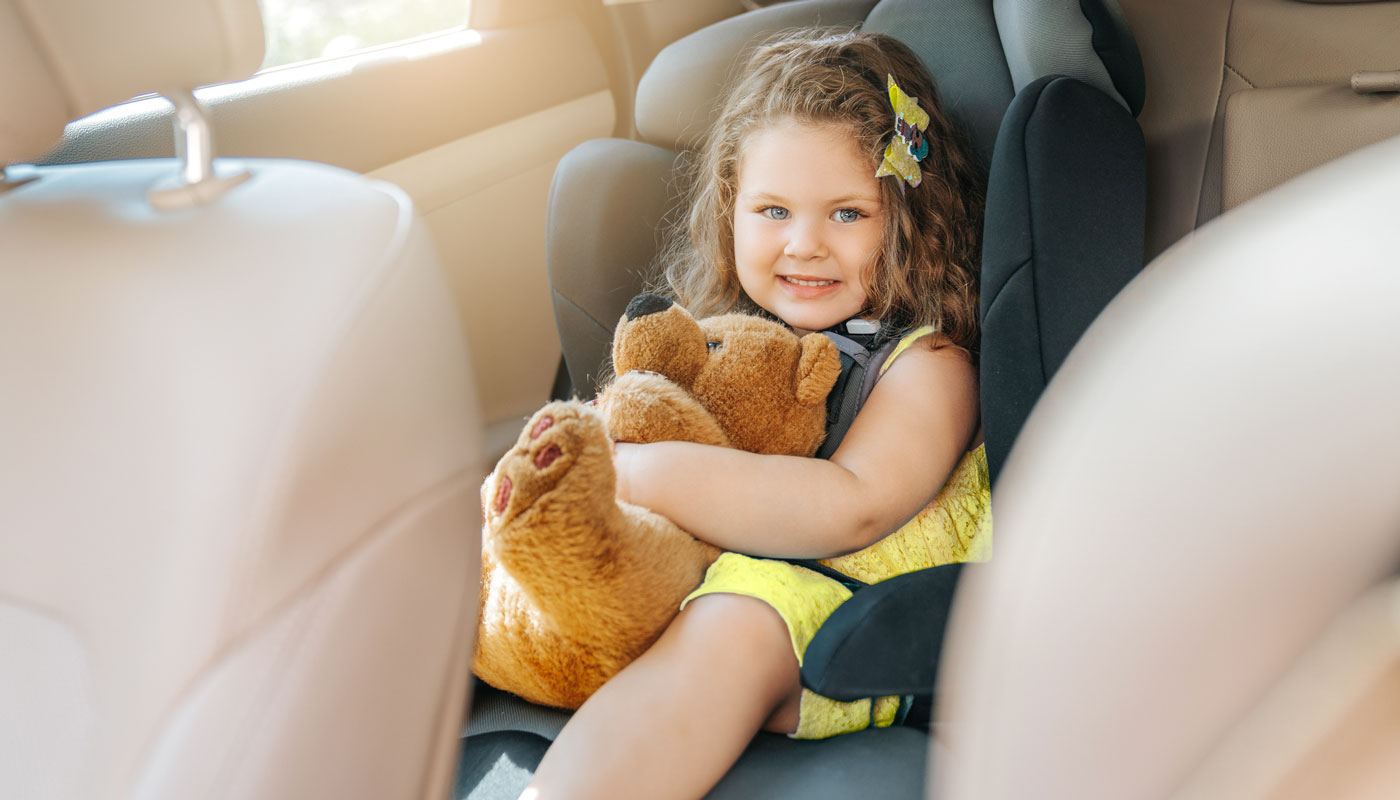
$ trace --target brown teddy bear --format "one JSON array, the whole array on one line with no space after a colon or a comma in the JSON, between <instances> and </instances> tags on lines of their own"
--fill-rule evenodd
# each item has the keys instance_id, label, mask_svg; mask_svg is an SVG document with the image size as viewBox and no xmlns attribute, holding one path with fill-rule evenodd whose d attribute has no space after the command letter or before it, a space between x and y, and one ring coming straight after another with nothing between
<instances>
[{"instance_id":1,"label":"brown teddy bear","mask_svg":"<svg viewBox=\"0 0 1400 800\"><path fill-rule=\"evenodd\" d=\"M676 613L681 600L696 587L720 551L697 540L660 515L616 499L611 442L693 441L766 453L813 455L824 437L827 396L840 372L839 352L827 337L814 333L800 338L780 324L751 315L733 314L696 321L684 309L652 294L632 300L613 337L613 360L616 376L592 406L575 401L551 403L535 414L483 485L482 595L473 671L487 683L543 705L574 708L653 643Z\"/></svg>"}]
</instances>

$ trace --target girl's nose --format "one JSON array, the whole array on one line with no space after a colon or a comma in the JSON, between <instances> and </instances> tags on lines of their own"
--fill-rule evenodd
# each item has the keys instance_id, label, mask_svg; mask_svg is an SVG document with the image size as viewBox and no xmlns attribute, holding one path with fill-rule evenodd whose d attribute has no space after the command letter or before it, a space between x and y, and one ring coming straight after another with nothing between
<instances>
[{"instance_id":1,"label":"girl's nose","mask_svg":"<svg viewBox=\"0 0 1400 800\"><path fill-rule=\"evenodd\" d=\"M789 235L784 250L784 256L800 260L809 260L824 257L826 253L825 243L818 226L810 223L798 222L789 227Z\"/></svg>"}]
</instances>

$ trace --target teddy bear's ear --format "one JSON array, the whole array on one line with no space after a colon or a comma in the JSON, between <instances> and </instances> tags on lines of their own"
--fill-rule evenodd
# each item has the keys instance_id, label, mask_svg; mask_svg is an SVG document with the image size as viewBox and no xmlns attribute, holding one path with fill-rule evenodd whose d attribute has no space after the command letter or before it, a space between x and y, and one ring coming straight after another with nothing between
<instances>
[{"instance_id":1,"label":"teddy bear's ear","mask_svg":"<svg viewBox=\"0 0 1400 800\"><path fill-rule=\"evenodd\" d=\"M818 333L804 335L800 341L801 352L796 379L796 399L803 405L814 405L824 402L840 374L840 355L836 346L827 336Z\"/></svg>"}]
</instances>

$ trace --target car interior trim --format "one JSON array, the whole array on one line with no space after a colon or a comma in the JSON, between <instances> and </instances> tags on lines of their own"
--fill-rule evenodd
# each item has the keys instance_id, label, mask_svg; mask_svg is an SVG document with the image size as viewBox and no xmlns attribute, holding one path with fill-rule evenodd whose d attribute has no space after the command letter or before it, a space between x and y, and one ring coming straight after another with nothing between
<instances>
[{"instance_id":1,"label":"car interior trim","mask_svg":"<svg viewBox=\"0 0 1400 800\"><path fill-rule=\"evenodd\" d=\"M513 28L456 32L433 37L431 53L423 42L390 46L334 60L279 68L241 82L199 89L195 94L210 111L221 155L312 159L363 173L400 161L420 152L608 88L607 74L583 24L573 16ZM70 124L60 145L41 159L41 164L70 163L131 157L151 158L172 156L170 105L158 97L127 103ZM572 61L573 69L561 72L530 55L543 49ZM513 77L508 84L480 81L475 76L499 72ZM409 94L400 90L405 84L420 87ZM414 119L414 126L398 124L404 118Z\"/></svg>"},{"instance_id":2,"label":"car interior trim","mask_svg":"<svg viewBox=\"0 0 1400 800\"><path fill-rule=\"evenodd\" d=\"M520 172L522 166L556 161L582 138L595 138L609 135L613 122L613 100L610 92L599 91L527 115L419 153L371 171L366 175L396 184L409 193L420 213L427 215L466 196L482 191Z\"/></svg>"},{"instance_id":3,"label":"car interior trim","mask_svg":"<svg viewBox=\"0 0 1400 800\"><path fill-rule=\"evenodd\" d=\"M256 0L134 0L124 3L92 3L74 0L2 0L0 15L6 30L23 31L28 42L12 50L6 47L6 88L12 81L42 87L49 99L34 109L10 102L0 107L0 130L14 126L22 130L38 123L48 132L60 106L64 123L143 93L197 86L242 78L254 73L264 54L263 26ZM0 162L14 162L39 155L37 151L19 152L0 150Z\"/></svg>"},{"instance_id":4,"label":"car interior trim","mask_svg":"<svg viewBox=\"0 0 1400 800\"><path fill-rule=\"evenodd\" d=\"M1400 96L1389 94L1356 94L1345 84L1334 84L1242 90L1232 94L1225 110L1223 150L1222 209L1227 211L1295 176L1348 153L1400 133Z\"/></svg>"}]
</instances>

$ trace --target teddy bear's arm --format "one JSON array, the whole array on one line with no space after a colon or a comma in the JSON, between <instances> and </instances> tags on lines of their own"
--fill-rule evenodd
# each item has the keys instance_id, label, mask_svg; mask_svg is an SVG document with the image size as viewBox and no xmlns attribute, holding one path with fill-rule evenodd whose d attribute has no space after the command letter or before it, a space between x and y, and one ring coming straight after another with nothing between
<instances>
[{"instance_id":1,"label":"teddy bear's arm","mask_svg":"<svg viewBox=\"0 0 1400 800\"><path fill-rule=\"evenodd\" d=\"M643 443L663 441L685 441L728 447L732 445L713 416L687 391L664 376L654 373L630 372L619 377L599 395L598 406L606 421L610 435L616 441Z\"/></svg>"},{"instance_id":2,"label":"teddy bear's arm","mask_svg":"<svg viewBox=\"0 0 1400 800\"><path fill-rule=\"evenodd\" d=\"M544 407L527 423L515 447L504 455L483 488L482 589L474 670L493 685L546 705L577 707L597 686L645 650L675 614L683 597L695 587L719 551L696 540L657 513L615 500L609 434L599 413L576 402L555 402Z\"/></svg>"}]
</instances>

